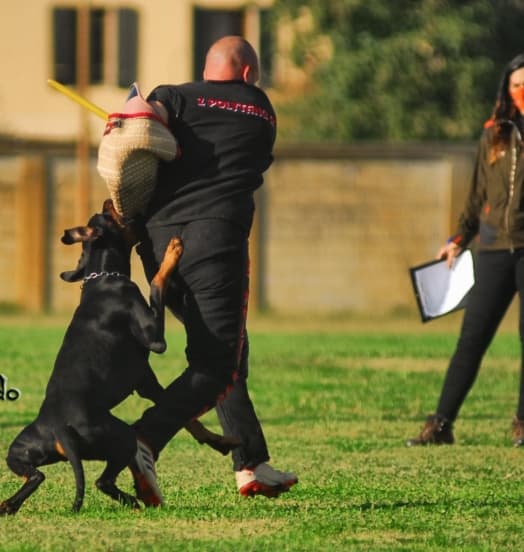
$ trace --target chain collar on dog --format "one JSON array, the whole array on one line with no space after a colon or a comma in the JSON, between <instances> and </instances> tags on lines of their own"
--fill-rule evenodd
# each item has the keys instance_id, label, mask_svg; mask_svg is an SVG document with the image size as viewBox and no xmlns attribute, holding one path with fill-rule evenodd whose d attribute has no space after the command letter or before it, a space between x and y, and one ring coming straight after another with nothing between
<instances>
[{"instance_id":1,"label":"chain collar on dog","mask_svg":"<svg viewBox=\"0 0 524 552\"><path fill-rule=\"evenodd\" d=\"M99 273L95 272L91 273L83 279L84 284L88 281L94 279L105 276L118 278L119 277L128 279L128 275L122 274L118 272L111 272L103 271Z\"/></svg>"}]
</instances>

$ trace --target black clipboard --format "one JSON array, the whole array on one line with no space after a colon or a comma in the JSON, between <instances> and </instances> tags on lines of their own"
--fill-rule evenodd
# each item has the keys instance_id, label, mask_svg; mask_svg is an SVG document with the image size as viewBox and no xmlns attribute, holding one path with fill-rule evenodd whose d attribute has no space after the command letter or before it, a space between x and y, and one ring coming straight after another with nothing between
<instances>
[{"instance_id":1,"label":"black clipboard","mask_svg":"<svg viewBox=\"0 0 524 552\"><path fill-rule=\"evenodd\" d=\"M474 283L474 272L473 257L470 250L466 250L456 257L451 268L447 267L446 260L434 260L409 268L411 280L421 319L424 323L464 308L466 306L469 292Z\"/></svg>"}]
</instances>

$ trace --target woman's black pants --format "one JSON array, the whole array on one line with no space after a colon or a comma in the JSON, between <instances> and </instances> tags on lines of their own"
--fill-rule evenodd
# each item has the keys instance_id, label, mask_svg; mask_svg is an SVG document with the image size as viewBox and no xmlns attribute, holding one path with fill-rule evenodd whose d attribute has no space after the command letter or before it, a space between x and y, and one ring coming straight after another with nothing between
<instances>
[{"instance_id":1,"label":"woman's black pants","mask_svg":"<svg viewBox=\"0 0 524 552\"><path fill-rule=\"evenodd\" d=\"M517 292L519 297L520 306L519 330L522 356L524 333L523 311L524 291L524 249L513 250L483 251L478 253L475 265L475 283L469 295L458 342L446 374L437 410L438 415L450 421L455 420L464 401L477 376L483 356L491 342L502 319ZM524 398L523 363L521 359L521 372L519 400L516 414L519 419L524 419Z\"/></svg>"}]
</instances>

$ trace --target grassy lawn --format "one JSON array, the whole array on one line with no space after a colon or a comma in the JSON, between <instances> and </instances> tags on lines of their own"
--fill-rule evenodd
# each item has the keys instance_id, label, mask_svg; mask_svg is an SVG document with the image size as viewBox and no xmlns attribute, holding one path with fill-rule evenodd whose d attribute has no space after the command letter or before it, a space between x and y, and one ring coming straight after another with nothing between
<instances>
[{"instance_id":1,"label":"grassy lawn","mask_svg":"<svg viewBox=\"0 0 524 552\"><path fill-rule=\"evenodd\" d=\"M457 445L408 450L403 441L417 434L426 414L433 411L448 359L456 341L460 318L456 315L424 325L413 319L290 319L280 318L254 319L251 325L252 350L250 383L252 396L263 424L275 467L296 471L301 482L280 499L244 499L237 494L229 460L195 443L186 433L180 433L164 451L156 468L167 505L160 510L127 511L94 489L94 482L104 464L85 461L87 488L83 510L75 516L70 510L74 495L73 472L67 463L42 468L48 478L15 517L2 518L2 550L112 550L180 550L291 551L342 550L522 550L519 527L524 513L524 451L511 447L510 426L517 398L520 357L515 319L510 318L497 337L485 359L477 384L465 403L456 426ZM0 455L4 458L9 444L21 428L35 417L67 320L22 320L0 319L1 373L8 377L8 385L22 390L18 401L0 401ZM152 364L164 384L183 369L183 336L176 326L168 325L168 353L152 357ZM148 403L132 396L114 412L131 423ZM0 499L18 489L21 481L0 464ZM133 487L127 470L118 481L125 490ZM219 429L213 411L203 418L214 429Z\"/></svg>"}]
</instances>

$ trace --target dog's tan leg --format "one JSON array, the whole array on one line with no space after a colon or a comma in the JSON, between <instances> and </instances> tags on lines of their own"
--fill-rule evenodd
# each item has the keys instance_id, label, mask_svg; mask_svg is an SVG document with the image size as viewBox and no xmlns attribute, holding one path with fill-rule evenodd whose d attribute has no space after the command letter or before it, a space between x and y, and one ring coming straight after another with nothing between
<instances>
[{"instance_id":1,"label":"dog's tan leg","mask_svg":"<svg viewBox=\"0 0 524 552\"><path fill-rule=\"evenodd\" d=\"M0 516L16 514L26 499L33 494L45 478L44 474L38 470L35 469L31 475L24 476L25 481L22 487L12 496L8 499L0 503Z\"/></svg>"},{"instance_id":2,"label":"dog's tan leg","mask_svg":"<svg viewBox=\"0 0 524 552\"><path fill-rule=\"evenodd\" d=\"M168 280L172 272L178 263L183 251L182 240L177 237L171 239L167 247L161 264L151 283L153 285L159 289L164 294L167 287Z\"/></svg>"}]
</instances>

